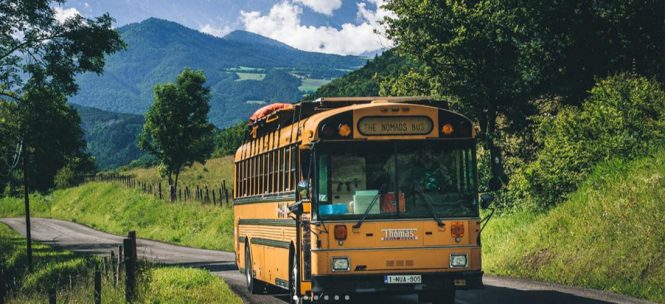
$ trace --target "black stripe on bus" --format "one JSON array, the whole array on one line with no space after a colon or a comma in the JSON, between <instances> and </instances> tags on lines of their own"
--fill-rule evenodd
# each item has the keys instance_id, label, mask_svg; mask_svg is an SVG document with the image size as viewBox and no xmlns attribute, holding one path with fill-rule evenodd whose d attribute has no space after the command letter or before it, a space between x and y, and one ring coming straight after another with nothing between
<instances>
[{"instance_id":1,"label":"black stripe on bus","mask_svg":"<svg viewBox=\"0 0 665 304\"><path fill-rule=\"evenodd\" d=\"M289 219L239 219L238 225L255 225L272 226L295 227L296 223L295 220Z\"/></svg>"},{"instance_id":2,"label":"black stripe on bus","mask_svg":"<svg viewBox=\"0 0 665 304\"><path fill-rule=\"evenodd\" d=\"M246 239L247 238L243 236L239 236L241 237L238 237L238 241L241 243L245 243Z\"/></svg>"},{"instance_id":3,"label":"black stripe on bus","mask_svg":"<svg viewBox=\"0 0 665 304\"><path fill-rule=\"evenodd\" d=\"M237 198L234 201L233 205L255 204L272 202L291 201L295 201L295 193L291 193L293 194L277 195L253 196L249 197Z\"/></svg>"},{"instance_id":4,"label":"black stripe on bus","mask_svg":"<svg viewBox=\"0 0 665 304\"><path fill-rule=\"evenodd\" d=\"M261 245L272 247L279 248L289 249L290 245L290 242L286 241L282 241L269 239L257 238L251 238L251 242L252 244Z\"/></svg>"}]
</instances>

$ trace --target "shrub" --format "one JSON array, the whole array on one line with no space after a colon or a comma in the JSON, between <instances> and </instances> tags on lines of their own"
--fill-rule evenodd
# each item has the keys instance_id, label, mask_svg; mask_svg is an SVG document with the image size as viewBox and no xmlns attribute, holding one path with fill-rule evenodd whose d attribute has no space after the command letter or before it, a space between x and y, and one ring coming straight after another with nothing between
<instances>
[{"instance_id":1,"label":"shrub","mask_svg":"<svg viewBox=\"0 0 665 304\"><path fill-rule=\"evenodd\" d=\"M580 108L570 106L562 108L556 116L539 118L536 136L536 141L543 146L535 160L518 171L512 190L525 198L536 207L545 208L565 200L567 195L576 189L589 173L595 164L613 157L622 157L628 159L647 154L654 146L665 142L665 93L658 82L630 74L619 74L598 82Z\"/></svg>"}]
</instances>

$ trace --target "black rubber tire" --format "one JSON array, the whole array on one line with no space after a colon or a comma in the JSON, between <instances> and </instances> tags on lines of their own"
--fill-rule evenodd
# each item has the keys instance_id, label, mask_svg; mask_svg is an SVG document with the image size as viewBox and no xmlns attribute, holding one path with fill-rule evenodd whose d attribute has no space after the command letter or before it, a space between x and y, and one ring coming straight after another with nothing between
<instances>
[{"instance_id":1,"label":"black rubber tire","mask_svg":"<svg viewBox=\"0 0 665 304\"><path fill-rule=\"evenodd\" d=\"M248 291L252 294L259 294L264 292L265 286L262 282L255 279L253 275L252 264L251 254L250 249L248 244L245 249L245 274L247 287Z\"/></svg>"},{"instance_id":2,"label":"black rubber tire","mask_svg":"<svg viewBox=\"0 0 665 304\"><path fill-rule=\"evenodd\" d=\"M304 304L303 298L298 296L298 298L294 299L297 294L297 291L299 287L297 276L298 276L298 266L297 255L291 249L289 268L289 300L290 304Z\"/></svg>"},{"instance_id":3,"label":"black rubber tire","mask_svg":"<svg viewBox=\"0 0 665 304\"><path fill-rule=\"evenodd\" d=\"M418 295L418 303L446 304L454 304L456 296L456 290L445 290L441 292L422 293Z\"/></svg>"}]
</instances>

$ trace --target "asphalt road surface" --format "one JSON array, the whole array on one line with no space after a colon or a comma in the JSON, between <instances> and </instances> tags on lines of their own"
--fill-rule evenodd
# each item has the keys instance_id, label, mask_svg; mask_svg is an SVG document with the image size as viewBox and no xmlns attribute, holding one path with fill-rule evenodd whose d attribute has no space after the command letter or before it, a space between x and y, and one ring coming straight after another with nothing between
<instances>
[{"instance_id":1,"label":"asphalt road surface","mask_svg":"<svg viewBox=\"0 0 665 304\"><path fill-rule=\"evenodd\" d=\"M485 276L484 281L486 288L482 290L458 291L456 303L462 304L485 303L539 304L558 303L596 304L605 303L652 303L607 292L558 285L539 282ZM289 302L287 295L250 295L245 288L244 276L238 272L234 262L234 253L190 248L150 240L138 239L137 250L140 257L159 263L178 265L185 267L198 267L207 269L224 279L230 287L248 303L284 304ZM123 237L101 232L76 223L52 219L32 218L32 238L37 241L61 247L71 251L95 254L110 254L110 250L116 250L122 242ZM415 296L403 297L380 297L357 299L352 299L354 303L378 303L387 304L418 303ZM21 218L5 218L0 221L25 236L25 221ZM136 235L140 236L142 232L138 231Z\"/></svg>"}]
</instances>

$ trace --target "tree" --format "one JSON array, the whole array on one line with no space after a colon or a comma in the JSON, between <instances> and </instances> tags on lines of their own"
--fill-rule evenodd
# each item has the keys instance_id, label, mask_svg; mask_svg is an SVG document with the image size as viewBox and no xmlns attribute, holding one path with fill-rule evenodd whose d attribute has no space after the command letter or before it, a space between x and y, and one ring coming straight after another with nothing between
<instances>
[{"instance_id":1,"label":"tree","mask_svg":"<svg viewBox=\"0 0 665 304\"><path fill-rule=\"evenodd\" d=\"M84 171L89 171L91 158L85 151L84 133L80 125L80 118L76 110L69 106L65 96L56 88L48 85L45 74L35 71L32 77L25 86L17 110L23 146L23 156L28 159L27 165L28 185L31 189L45 191L53 187L55 174L62 168L75 161L79 163L83 160L87 160L85 165L76 165L71 168L80 168ZM78 174L84 174L79 170Z\"/></svg>"},{"instance_id":2,"label":"tree","mask_svg":"<svg viewBox=\"0 0 665 304\"><path fill-rule=\"evenodd\" d=\"M209 123L207 117L209 112L210 90L204 86L206 79L202 71L195 71L185 68L178 77L175 84L170 83L154 86L154 101L145 116L144 128L139 138L139 147L156 156L161 164L162 175L168 178L168 182L172 187L172 195L177 192L178 177L182 169L190 166L197 162L204 163L211 153L213 148L213 125Z\"/></svg>"},{"instance_id":3,"label":"tree","mask_svg":"<svg viewBox=\"0 0 665 304\"><path fill-rule=\"evenodd\" d=\"M395 84L416 84L428 76L437 81L439 85L426 84L425 89L436 88L441 96L450 96L459 100L462 110L480 121L481 128L490 134L494 133L497 115L503 114L510 118L512 123L524 123L520 118L526 117L530 110L528 103L532 93L530 89L538 78L530 75L537 72L523 66L521 60L523 51L516 42L520 37L520 27L521 15L514 12L509 1L491 0L471 1L440 1L394 0L384 6L397 16L385 18L388 28L386 34L398 45L398 50L416 58L426 66L427 70L425 77L406 73L407 80ZM401 91L393 87L392 91Z\"/></svg>"},{"instance_id":4,"label":"tree","mask_svg":"<svg viewBox=\"0 0 665 304\"><path fill-rule=\"evenodd\" d=\"M62 4L65 0L38 0L28 1L8 0L0 2L0 64L0 102L15 105L6 108L11 112L6 113L14 128L11 136L0 136L0 144L4 147L11 147L14 151L1 153L5 163L10 163L19 142L25 144L20 151L33 153L25 156L31 159L27 164L34 177L30 184L40 190L45 190L52 186L55 173L65 164L64 160L81 151L85 145L81 137L78 114L66 104L66 96L74 94L77 90L75 75L84 72L102 73L105 62L104 56L118 51L125 46L118 33L112 27L113 20L108 14L95 18L85 18L79 15L64 20L58 20L52 5Z\"/></svg>"}]
</instances>

